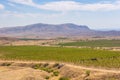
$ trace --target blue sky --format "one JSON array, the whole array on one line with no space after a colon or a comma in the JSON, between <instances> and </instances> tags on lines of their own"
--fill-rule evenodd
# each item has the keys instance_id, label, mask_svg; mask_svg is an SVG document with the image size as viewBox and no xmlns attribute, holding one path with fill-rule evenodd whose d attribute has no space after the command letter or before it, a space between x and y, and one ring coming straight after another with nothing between
<instances>
[{"instance_id":1,"label":"blue sky","mask_svg":"<svg viewBox=\"0 0 120 80\"><path fill-rule=\"evenodd\" d=\"M37 23L46 23L53 24L70 23L74 23L80 25L86 25L93 29L113 29L117 30L120 29L120 0L0 0L0 27L5 27L20 26Z\"/></svg>"}]
</instances>

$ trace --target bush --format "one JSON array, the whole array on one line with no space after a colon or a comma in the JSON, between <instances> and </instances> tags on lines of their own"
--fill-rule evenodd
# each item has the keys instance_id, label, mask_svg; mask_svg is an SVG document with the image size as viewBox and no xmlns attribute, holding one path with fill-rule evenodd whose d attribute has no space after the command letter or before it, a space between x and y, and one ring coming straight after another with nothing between
<instances>
[{"instance_id":1,"label":"bush","mask_svg":"<svg viewBox=\"0 0 120 80\"><path fill-rule=\"evenodd\" d=\"M45 67L46 67L50 64L46 63L42 66Z\"/></svg>"},{"instance_id":2,"label":"bush","mask_svg":"<svg viewBox=\"0 0 120 80\"><path fill-rule=\"evenodd\" d=\"M54 71L53 74L54 76L58 76L59 74L59 72L58 71Z\"/></svg>"},{"instance_id":3,"label":"bush","mask_svg":"<svg viewBox=\"0 0 120 80\"><path fill-rule=\"evenodd\" d=\"M86 76L90 76L90 71L88 69L86 72Z\"/></svg>"},{"instance_id":4,"label":"bush","mask_svg":"<svg viewBox=\"0 0 120 80\"><path fill-rule=\"evenodd\" d=\"M59 65L59 63L56 63L52 66L54 67L58 67Z\"/></svg>"},{"instance_id":5,"label":"bush","mask_svg":"<svg viewBox=\"0 0 120 80\"><path fill-rule=\"evenodd\" d=\"M49 68L40 67L42 68L39 69L45 71L49 73L53 72L53 69Z\"/></svg>"},{"instance_id":6,"label":"bush","mask_svg":"<svg viewBox=\"0 0 120 80\"><path fill-rule=\"evenodd\" d=\"M41 65L37 64L32 67L35 69L39 69L41 67L39 66Z\"/></svg>"},{"instance_id":7,"label":"bush","mask_svg":"<svg viewBox=\"0 0 120 80\"><path fill-rule=\"evenodd\" d=\"M13 63L4 63L0 66L9 66Z\"/></svg>"},{"instance_id":8,"label":"bush","mask_svg":"<svg viewBox=\"0 0 120 80\"><path fill-rule=\"evenodd\" d=\"M47 76L46 75L45 79L49 79L51 77Z\"/></svg>"},{"instance_id":9,"label":"bush","mask_svg":"<svg viewBox=\"0 0 120 80\"><path fill-rule=\"evenodd\" d=\"M47 71L49 73L53 72L53 69L48 68Z\"/></svg>"},{"instance_id":10,"label":"bush","mask_svg":"<svg viewBox=\"0 0 120 80\"><path fill-rule=\"evenodd\" d=\"M70 79L66 77L63 77L59 78L59 80L70 80Z\"/></svg>"},{"instance_id":11,"label":"bush","mask_svg":"<svg viewBox=\"0 0 120 80\"><path fill-rule=\"evenodd\" d=\"M56 63L52 66L55 68L55 66L58 70L59 69L65 65L57 63Z\"/></svg>"}]
</instances>

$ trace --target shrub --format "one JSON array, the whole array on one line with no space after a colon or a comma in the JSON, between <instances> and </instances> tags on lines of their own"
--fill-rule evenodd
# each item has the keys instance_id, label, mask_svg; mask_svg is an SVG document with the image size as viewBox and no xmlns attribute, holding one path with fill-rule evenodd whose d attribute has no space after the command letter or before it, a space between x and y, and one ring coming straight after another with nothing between
<instances>
[{"instance_id":1,"label":"shrub","mask_svg":"<svg viewBox=\"0 0 120 80\"><path fill-rule=\"evenodd\" d=\"M13 63L3 63L2 66L9 66Z\"/></svg>"},{"instance_id":2,"label":"shrub","mask_svg":"<svg viewBox=\"0 0 120 80\"><path fill-rule=\"evenodd\" d=\"M90 71L88 69L85 74L86 74L83 79L84 80L89 80L89 78L88 78L90 75Z\"/></svg>"},{"instance_id":3,"label":"shrub","mask_svg":"<svg viewBox=\"0 0 120 80\"><path fill-rule=\"evenodd\" d=\"M90 76L90 71L88 69L86 72L86 76Z\"/></svg>"},{"instance_id":4,"label":"shrub","mask_svg":"<svg viewBox=\"0 0 120 80\"><path fill-rule=\"evenodd\" d=\"M46 67L50 64L46 63L42 66L45 67Z\"/></svg>"},{"instance_id":5,"label":"shrub","mask_svg":"<svg viewBox=\"0 0 120 80\"><path fill-rule=\"evenodd\" d=\"M53 72L53 69L48 68L47 71L49 73Z\"/></svg>"},{"instance_id":6,"label":"shrub","mask_svg":"<svg viewBox=\"0 0 120 80\"><path fill-rule=\"evenodd\" d=\"M45 71L49 73L53 72L53 69L49 68L40 67L42 68L39 69Z\"/></svg>"},{"instance_id":7,"label":"shrub","mask_svg":"<svg viewBox=\"0 0 120 80\"><path fill-rule=\"evenodd\" d=\"M40 68L40 65L38 64L35 65L31 68L38 69Z\"/></svg>"},{"instance_id":8,"label":"shrub","mask_svg":"<svg viewBox=\"0 0 120 80\"><path fill-rule=\"evenodd\" d=\"M63 77L59 78L59 80L70 80L70 79L66 77Z\"/></svg>"},{"instance_id":9,"label":"shrub","mask_svg":"<svg viewBox=\"0 0 120 80\"><path fill-rule=\"evenodd\" d=\"M55 66L58 70L59 69L65 65L57 63L56 63L52 66L55 68Z\"/></svg>"},{"instance_id":10,"label":"shrub","mask_svg":"<svg viewBox=\"0 0 120 80\"><path fill-rule=\"evenodd\" d=\"M45 79L49 79L51 77L47 76L46 75Z\"/></svg>"},{"instance_id":11,"label":"shrub","mask_svg":"<svg viewBox=\"0 0 120 80\"><path fill-rule=\"evenodd\" d=\"M54 76L58 76L59 74L59 72L58 71L54 71L53 74Z\"/></svg>"},{"instance_id":12,"label":"shrub","mask_svg":"<svg viewBox=\"0 0 120 80\"><path fill-rule=\"evenodd\" d=\"M56 63L52 66L54 67L58 67L59 65L59 63Z\"/></svg>"},{"instance_id":13,"label":"shrub","mask_svg":"<svg viewBox=\"0 0 120 80\"><path fill-rule=\"evenodd\" d=\"M58 69L62 68L64 65L62 64L58 66Z\"/></svg>"}]
</instances>

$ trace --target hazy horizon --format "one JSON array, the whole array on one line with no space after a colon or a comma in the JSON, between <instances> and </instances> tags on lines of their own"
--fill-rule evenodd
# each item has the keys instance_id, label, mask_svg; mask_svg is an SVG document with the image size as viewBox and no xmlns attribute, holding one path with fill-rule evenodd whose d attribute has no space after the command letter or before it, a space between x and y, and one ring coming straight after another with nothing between
<instances>
[{"instance_id":1,"label":"hazy horizon","mask_svg":"<svg viewBox=\"0 0 120 80\"><path fill-rule=\"evenodd\" d=\"M97 30L120 30L120 22L119 24L120 18L120 0L82 0L1 0L0 3L0 28L4 27L8 27L21 26L33 24L39 23L54 24L73 23L79 25L87 25L89 28Z\"/></svg>"},{"instance_id":2,"label":"hazy horizon","mask_svg":"<svg viewBox=\"0 0 120 80\"><path fill-rule=\"evenodd\" d=\"M93 28L87 25L84 25L91 29L95 30L104 31L112 31L110 30L120 31L120 28L115 28L117 29L111 28ZM20 25L15 25L17 26L13 25L15 26L10 26L0 27L1 28L8 28L19 27L23 27L28 25L39 24L39 23L34 23L32 24ZM42 24L57 25L64 24L69 24L67 23L55 23L57 24L53 23L54 24L50 23L40 23ZM84 24L80 24L70 23L71 24L79 25L83 25Z\"/></svg>"}]
</instances>

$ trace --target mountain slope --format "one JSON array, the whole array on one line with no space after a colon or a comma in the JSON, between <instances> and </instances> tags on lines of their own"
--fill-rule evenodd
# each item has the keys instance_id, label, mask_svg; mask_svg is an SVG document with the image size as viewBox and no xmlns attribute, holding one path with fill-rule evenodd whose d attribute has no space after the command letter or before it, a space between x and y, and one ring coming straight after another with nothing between
<instances>
[{"instance_id":1,"label":"mountain slope","mask_svg":"<svg viewBox=\"0 0 120 80\"><path fill-rule=\"evenodd\" d=\"M87 26L83 25L78 25L70 23L55 25L51 24L47 24L37 23L39 24L35 24L24 26L15 27L7 28L1 28L0 31L0 36L6 36L17 37L36 38L49 38L64 37L73 37L77 36L75 37L84 36L104 36L102 35L107 36L120 36L120 31L97 31L89 29Z\"/></svg>"}]
</instances>

